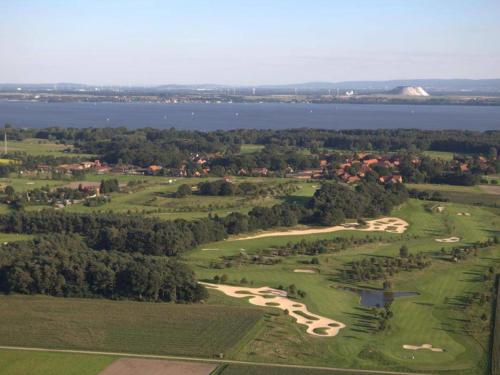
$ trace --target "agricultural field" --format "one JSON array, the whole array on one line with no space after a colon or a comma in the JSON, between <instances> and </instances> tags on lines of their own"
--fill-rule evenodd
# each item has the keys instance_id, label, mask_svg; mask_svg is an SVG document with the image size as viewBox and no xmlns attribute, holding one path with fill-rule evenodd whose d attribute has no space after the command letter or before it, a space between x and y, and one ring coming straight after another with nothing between
<instances>
[{"instance_id":1,"label":"agricultural field","mask_svg":"<svg viewBox=\"0 0 500 375\"><path fill-rule=\"evenodd\" d=\"M71 299L41 296L0 296L0 318L3 323L0 328L0 346L41 347L55 349L70 349L127 353L177 355L203 357L211 357L222 352L229 357L255 328L259 326L263 315L263 310L249 306L229 306L198 304L194 305L177 305L173 304L83 299Z\"/></svg>"},{"instance_id":2,"label":"agricultural field","mask_svg":"<svg viewBox=\"0 0 500 375\"><path fill-rule=\"evenodd\" d=\"M301 368L280 367L262 366L243 365L237 364L232 364L225 366L221 366L213 375L258 375L262 374L271 375L345 375L352 374L352 372L347 372L331 370L324 370Z\"/></svg>"},{"instance_id":3,"label":"agricultural field","mask_svg":"<svg viewBox=\"0 0 500 375\"><path fill-rule=\"evenodd\" d=\"M114 361L115 357L105 356L80 354L58 353L14 350L0 350L0 373L4 375L23 375L27 374L34 375L96 375Z\"/></svg>"}]
</instances>

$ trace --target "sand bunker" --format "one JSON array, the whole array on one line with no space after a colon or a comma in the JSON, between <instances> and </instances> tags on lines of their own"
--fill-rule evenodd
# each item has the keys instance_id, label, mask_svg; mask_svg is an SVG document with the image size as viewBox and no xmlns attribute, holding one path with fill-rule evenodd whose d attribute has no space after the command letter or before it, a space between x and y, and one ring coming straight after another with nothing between
<instances>
[{"instance_id":1,"label":"sand bunker","mask_svg":"<svg viewBox=\"0 0 500 375\"><path fill-rule=\"evenodd\" d=\"M403 348L409 350L417 350L424 349L429 350L435 352L441 352L445 351L441 348L433 347L433 345L431 344L424 344L419 346L411 345L403 345Z\"/></svg>"},{"instance_id":2,"label":"sand bunker","mask_svg":"<svg viewBox=\"0 0 500 375\"><path fill-rule=\"evenodd\" d=\"M437 211L441 213L442 212L445 210L445 207L441 206L437 206L439 207L436 207Z\"/></svg>"},{"instance_id":3,"label":"sand bunker","mask_svg":"<svg viewBox=\"0 0 500 375\"><path fill-rule=\"evenodd\" d=\"M328 227L318 227L306 229L285 231L281 231L267 232L252 236L232 239L233 240L244 240L262 238L267 237L286 236L303 235L327 233L346 230L369 231L383 231L391 233L404 233L408 227L409 224L405 221L399 218L391 217L386 217L381 219L366 221L366 226L360 227L359 223L348 223L336 226Z\"/></svg>"},{"instance_id":4,"label":"sand bunker","mask_svg":"<svg viewBox=\"0 0 500 375\"><path fill-rule=\"evenodd\" d=\"M289 314L296 320L298 324L302 324L307 326L306 332L315 336L336 336L341 329L345 328L345 324L309 312L306 305L289 299L285 291L267 287L255 288L242 287L219 284L215 284L199 282L209 288L218 290L232 297L239 298L250 297L248 301L252 304L259 306L274 307L284 310L288 310Z\"/></svg>"},{"instance_id":5,"label":"sand bunker","mask_svg":"<svg viewBox=\"0 0 500 375\"><path fill-rule=\"evenodd\" d=\"M317 272L315 270L307 269L296 269L292 272L301 273L313 273L313 274Z\"/></svg>"},{"instance_id":6,"label":"sand bunker","mask_svg":"<svg viewBox=\"0 0 500 375\"><path fill-rule=\"evenodd\" d=\"M457 216L471 216L471 214L467 212L461 212L457 213Z\"/></svg>"},{"instance_id":7,"label":"sand bunker","mask_svg":"<svg viewBox=\"0 0 500 375\"><path fill-rule=\"evenodd\" d=\"M204 248L200 250L205 251L217 251L221 249L213 248Z\"/></svg>"},{"instance_id":8,"label":"sand bunker","mask_svg":"<svg viewBox=\"0 0 500 375\"><path fill-rule=\"evenodd\" d=\"M445 243L450 243L459 242L460 240L460 238L458 237L448 237L450 238L439 239L435 239L435 241Z\"/></svg>"}]
</instances>

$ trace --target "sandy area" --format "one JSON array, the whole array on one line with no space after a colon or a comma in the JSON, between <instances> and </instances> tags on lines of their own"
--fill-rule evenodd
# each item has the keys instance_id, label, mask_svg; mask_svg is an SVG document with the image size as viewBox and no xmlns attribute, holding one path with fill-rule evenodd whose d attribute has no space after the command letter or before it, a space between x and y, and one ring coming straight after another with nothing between
<instances>
[{"instance_id":1,"label":"sandy area","mask_svg":"<svg viewBox=\"0 0 500 375\"><path fill-rule=\"evenodd\" d=\"M216 369L217 365L215 364L187 362L162 360L140 359L122 358L113 362L98 374L101 375L177 375L181 374L186 375L208 375Z\"/></svg>"},{"instance_id":2,"label":"sandy area","mask_svg":"<svg viewBox=\"0 0 500 375\"><path fill-rule=\"evenodd\" d=\"M439 239L435 239L435 241L445 243L450 243L459 242L460 240L460 238L458 237L448 237L450 238Z\"/></svg>"},{"instance_id":3,"label":"sandy area","mask_svg":"<svg viewBox=\"0 0 500 375\"><path fill-rule=\"evenodd\" d=\"M205 251L217 251L221 249L216 248L204 248L200 250Z\"/></svg>"},{"instance_id":4,"label":"sandy area","mask_svg":"<svg viewBox=\"0 0 500 375\"><path fill-rule=\"evenodd\" d=\"M278 231L268 232L246 237L231 239L234 240L244 240L262 238L267 237L286 236L318 234L334 232L346 230L369 231L377 231L393 233L404 233L409 225L407 222L399 218L393 217L386 217L378 219L367 221L367 225L359 229L359 223L348 223L336 226L328 227L318 227L285 231Z\"/></svg>"},{"instance_id":5,"label":"sandy area","mask_svg":"<svg viewBox=\"0 0 500 375\"><path fill-rule=\"evenodd\" d=\"M445 351L441 348L433 347L433 345L431 344L424 344L419 346L411 345L403 345L403 348L409 350L417 350L424 349L429 350L435 352L441 352Z\"/></svg>"},{"instance_id":6,"label":"sandy area","mask_svg":"<svg viewBox=\"0 0 500 375\"><path fill-rule=\"evenodd\" d=\"M306 332L312 335L321 337L324 336L336 336L341 329L345 328L345 324L309 312L306 305L289 299L285 291L267 287L255 288L242 287L219 284L202 283L206 287L218 290L231 297L240 298L251 297L247 300L252 304L259 306L271 307L278 308L282 310L288 310L290 315L296 320L298 324L302 324L307 326ZM314 332L314 330L322 328L324 332L323 334Z\"/></svg>"},{"instance_id":7,"label":"sandy area","mask_svg":"<svg viewBox=\"0 0 500 375\"><path fill-rule=\"evenodd\" d=\"M438 206L437 209L437 211L441 213L442 212L445 210L445 207L441 206Z\"/></svg>"},{"instance_id":8,"label":"sandy area","mask_svg":"<svg viewBox=\"0 0 500 375\"><path fill-rule=\"evenodd\" d=\"M460 212L456 214L459 216L471 216L471 214L467 212Z\"/></svg>"},{"instance_id":9,"label":"sandy area","mask_svg":"<svg viewBox=\"0 0 500 375\"><path fill-rule=\"evenodd\" d=\"M292 272L301 273L314 273L312 274L316 273L316 271L309 269L296 269Z\"/></svg>"}]
</instances>

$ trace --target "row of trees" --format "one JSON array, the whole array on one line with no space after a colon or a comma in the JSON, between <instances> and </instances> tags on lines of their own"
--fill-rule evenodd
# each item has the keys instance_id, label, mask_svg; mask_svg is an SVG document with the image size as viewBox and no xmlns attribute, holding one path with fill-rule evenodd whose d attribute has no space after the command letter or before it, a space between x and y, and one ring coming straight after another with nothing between
<instances>
[{"instance_id":1,"label":"row of trees","mask_svg":"<svg viewBox=\"0 0 500 375\"><path fill-rule=\"evenodd\" d=\"M324 183L315 193L308 206L313 212L313 222L319 223L323 225L337 225L343 222L348 218L375 217L382 214L389 214L393 207L402 203L408 199L408 192L403 184L387 184L384 186L372 181L363 181L354 188L349 187L338 183Z\"/></svg>"},{"instance_id":2,"label":"row of trees","mask_svg":"<svg viewBox=\"0 0 500 375\"><path fill-rule=\"evenodd\" d=\"M207 297L206 290L196 282L193 272L186 266L172 259L134 254L125 254L112 251L97 251L90 249L77 235L61 235L53 234L31 241L11 243L0 247L0 290L5 293L42 294L70 297L90 297L121 298L154 301L196 302Z\"/></svg>"},{"instance_id":3,"label":"row of trees","mask_svg":"<svg viewBox=\"0 0 500 375\"><path fill-rule=\"evenodd\" d=\"M125 128L81 128L83 129L53 127L44 129L9 129L10 139L39 138L74 144L77 151L103 156L103 160L112 163L123 162L144 166L155 164L177 168L188 159L190 155L198 153L213 154L222 151L227 154L239 154L241 145L250 143L255 144L291 147L310 148L314 153L322 148L333 148L345 150L380 150L395 151L402 150L417 151L432 150L462 153L480 153L487 155L495 153L500 143L500 132L496 131L481 132L465 130L428 131L413 129L344 130L310 129L305 128L279 130L263 129L244 129L208 132L176 130L172 128L163 130L148 128L129 130ZM303 167L313 167L315 162L310 163L310 158L295 156L297 163L290 160L290 165L299 166L301 162ZM278 166L280 160L268 164ZM271 151L270 156L275 155L277 151ZM220 160L221 166L228 161ZM267 157L264 152L261 157Z\"/></svg>"},{"instance_id":4,"label":"row of trees","mask_svg":"<svg viewBox=\"0 0 500 375\"><path fill-rule=\"evenodd\" d=\"M147 219L139 215L119 215L111 213L70 213L62 211L46 210L35 212L16 211L0 217L0 227L5 232L34 234L45 233L75 233L83 235L88 245L93 248L126 252L139 252L144 254L173 256L204 243L222 240L229 235L275 227L287 227L303 223L328 225L339 224L346 218L355 218L363 216L375 216L382 213L388 213L394 204L401 203L408 195L401 184L382 187L375 183L362 183L354 190L337 183L329 183L323 185L316 193L307 207L296 204L280 204L269 207L254 207L248 214L232 213L222 219L217 216L189 221L180 219L172 221L163 221L155 219Z\"/></svg>"}]
</instances>

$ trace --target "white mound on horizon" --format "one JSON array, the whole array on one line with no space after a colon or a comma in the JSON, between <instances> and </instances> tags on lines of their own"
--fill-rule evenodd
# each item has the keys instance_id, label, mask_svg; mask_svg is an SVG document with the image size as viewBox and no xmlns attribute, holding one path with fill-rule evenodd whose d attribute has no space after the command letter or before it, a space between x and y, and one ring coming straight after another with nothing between
<instances>
[{"instance_id":1,"label":"white mound on horizon","mask_svg":"<svg viewBox=\"0 0 500 375\"><path fill-rule=\"evenodd\" d=\"M422 87L418 86L400 86L390 91L390 94L394 95L405 96L426 96L424 97L430 96Z\"/></svg>"}]
</instances>

